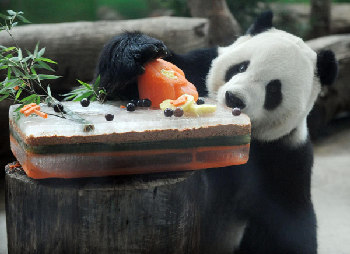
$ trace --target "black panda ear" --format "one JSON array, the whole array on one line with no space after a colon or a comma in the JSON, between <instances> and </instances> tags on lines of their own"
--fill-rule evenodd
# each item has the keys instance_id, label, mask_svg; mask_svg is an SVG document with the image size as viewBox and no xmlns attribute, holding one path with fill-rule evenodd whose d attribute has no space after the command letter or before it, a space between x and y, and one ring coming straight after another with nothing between
<instances>
[{"instance_id":1,"label":"black panda ear","mask_svg":"<svg viewBox=\"0 0 350 254\"><path fill-rule=\"evenodd\" d=\"M321 50L321 51L317 53L317 75L320 79L320 83L323 85L328 85L328 86L332 84L337 76L338 72L338 66L337 61L334 54L331 50Z\"/></svg>"},{"instance_id":2,"label":"black panda ear","mask_svg":"<svg viewBox=\"0 0 350 254\"><path fill-rule=\"evenodd\" d=\"M267 10L269 11L262 12L257 18L254 23L248 29L246 33L247 34L249 34L253 36L263 32L271 28L272 26L272 24L273 14L271 10Z\"/></svg>"}]
</instances>

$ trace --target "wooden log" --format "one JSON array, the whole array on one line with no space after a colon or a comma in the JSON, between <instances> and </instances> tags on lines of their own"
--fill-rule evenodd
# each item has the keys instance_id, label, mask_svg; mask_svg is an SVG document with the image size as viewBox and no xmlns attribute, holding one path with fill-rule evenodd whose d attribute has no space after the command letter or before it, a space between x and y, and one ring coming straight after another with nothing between
<instances>
[{"instance_id":1,"label":"wooden log","mask_svg":"<svg viewBox=\"0 0 350 254\"><path fill-rule=\"evenodd\" d=\"M344 35L334 35L322 37L307 41L307 44L316 51L319 51L323 49L329 49L334 52L338 63L338 68L339 72L334 84L330 86L323 87L321 93L316 102L314 108L308 118L309 129L312 137L317 137L320 131L324 130L325 125L327 124L338 115L345 112L350 113L350 84L349 86L350 78L350 37L349 33Z\"/></svg>"},{"instance_id":2,"label":"wooden log","mask_svg":"<svg viewBox=\"0 0 350 254\"><path fill-rule=\"evenodd\" d=\"M200 223L200 215L198 199L203 193L194 172L158 174L97 178L90 178L70 180L56 179L35 181L29 178L19 169L6 166L6 215L9 253L158 253L199 253Z\"/></svg>"},{"instance_id":3,"label":"wooden log","mask_svg":"<svg viewBox=\"0 0 350 254\"><path fill-rule=\"evenodd\" d=\"M93 77L98 58L103 46L113 37L126 31L140 31L164 41L167 46L172 50L178 53L183 53L193 49L206 47L208 44L208 20L201 18L159 17L134 20L114 21L82 22L76 22L53 24L45 24L27 25L14 28L13 35L21 48L30 50L32 53L37 42L40 42L40 47L46 47L45 56L58 62L57 71L57 75L61 75L62 78L50 82L53 91L60 92L69 89L78 84L76 80L91 81ZM5 33L0 33L0 45L9 46L14 44L10 37Z\"/></svg>"}]
</instances>

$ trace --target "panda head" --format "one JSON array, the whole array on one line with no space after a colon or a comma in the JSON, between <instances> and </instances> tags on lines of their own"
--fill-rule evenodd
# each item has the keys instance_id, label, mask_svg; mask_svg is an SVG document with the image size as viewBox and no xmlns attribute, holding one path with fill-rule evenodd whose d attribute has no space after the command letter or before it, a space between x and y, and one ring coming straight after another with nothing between
<instances>
[{"instance_id":1,"label":"panda head","mask_svg":"<svg viewBox=\"0 0 350 254\"><path fill-rule=\"evenodd\" d=\"M322 85L329 85L334 81L337 71L337 65L334 55L331 51L323 51L318 54L314 51L300 38L272 27L272 12L265 12L259 16L255 23L250 27L246 35L239 38L230 46L223 48L219 48L219 55L213 62L207 78L207 84L210 96L216 98L218 102L233 108L237 107L250 117L252 125L252 138L262 141L270 141L278 139L291 133L295 133L294 138L297 143L307 139L306 117L312 108Z\"/></svg>"}]
</instances>

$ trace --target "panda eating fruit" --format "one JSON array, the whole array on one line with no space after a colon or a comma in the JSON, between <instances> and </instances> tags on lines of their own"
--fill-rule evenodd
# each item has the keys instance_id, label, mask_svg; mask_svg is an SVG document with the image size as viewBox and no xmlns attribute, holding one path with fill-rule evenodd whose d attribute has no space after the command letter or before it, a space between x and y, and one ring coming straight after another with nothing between
<instances>
[{"instance_id":1,"label":"panda eating fruit","mask_svg":"<svg viewBox=\"0 0 350 254\"><path fill-rule=\"evenodd\" d=\"M143 73L145 63L162 56L183 70L188 80L196 86L200 96L209 96L231 108L239 108L252 119L252 137L250 151L250 158L247 164L230 168L210 169L197 172L205 186L205 201L201 207L202 215L200 243L201 253L264 253L269 254L280 253L311 254L317 253L316 218L311 200L310 187L313 158L312 146L309 140L306 119L320 91L322 85L332 85L337 73L337 64L333 53L327 50L316 53L298 37L272 27L272 12L268 11L261 14L247 32L228 47L195 50L184 55L171 54L161 41L137 32L125 33L112 39L103 49L97 69L97 74L101 76L100 86L106 89L111 98L133 99L138 97L137 84L137 76Z\"/></svg>"}]
</instances>

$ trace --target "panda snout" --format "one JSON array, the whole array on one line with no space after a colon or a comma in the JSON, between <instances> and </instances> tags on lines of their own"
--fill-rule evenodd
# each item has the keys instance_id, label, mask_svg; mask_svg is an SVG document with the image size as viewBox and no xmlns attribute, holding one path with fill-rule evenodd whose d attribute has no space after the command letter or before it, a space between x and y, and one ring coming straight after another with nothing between
<instances>
[{"instance_id":1,"label":"panda snout","mask_svg":"<svg viewBox=\"0 0 350 254\"><path fill-rule=\"evenodd\" d=\"M238 108L242 109L246 107L246 106L242 99L237 96L233 93L229 91L226 91L225 96L225 101L227 106L231 108Z\"/></svg>"}]
</instances>

